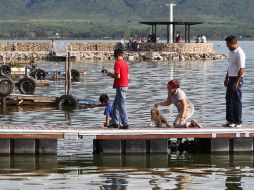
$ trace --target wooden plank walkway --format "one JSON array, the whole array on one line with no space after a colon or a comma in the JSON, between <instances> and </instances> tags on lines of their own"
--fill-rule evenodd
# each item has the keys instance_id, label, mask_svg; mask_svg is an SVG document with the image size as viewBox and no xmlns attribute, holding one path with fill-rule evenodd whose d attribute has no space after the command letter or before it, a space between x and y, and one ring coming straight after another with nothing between
<instances>
[{"instance_id":1,"label":"wooden plank walkway","mask_svg":"<svg viewBox=\"0 0 254 190\"><path fill-rule=\"evenodd\" d=\"M56 96L47 96L37 95L19 94L11 94L5 98L7 99L5 100L7 105L29 105L46 106L54 106L56 102Z\"/></svg>"},{"instance_id":2,"label":"wooden plank walkway","mask_svg":"<svg viewBox=\"0 0 254 190\"><path fill-rule=\"evenodd\" d=\"M46 138L52 139L53 138L57 139L62 138L84 138L87 136L92 136L96 139L154 139L177 138L235 138L254 137L254 125L245 125L240 128L232 128L217 126L208 125L201 129L197 128L133 128L127 130L111 129L104 129L96 127L92 128L80 127L52 126L46 126L14 125L0 125L0 138L31 138L35 139Z\"/></svg>"}]
</instances>

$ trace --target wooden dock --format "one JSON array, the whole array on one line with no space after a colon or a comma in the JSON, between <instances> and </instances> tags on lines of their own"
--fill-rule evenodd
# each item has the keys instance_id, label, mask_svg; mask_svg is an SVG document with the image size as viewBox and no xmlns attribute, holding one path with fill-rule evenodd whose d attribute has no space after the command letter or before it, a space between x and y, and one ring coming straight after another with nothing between
<instances>
[{"instance_id":1,"label":"wooden dock","mask_svg":"<svg viewBox=\"0 0 254 190\"><path fill-rule=\"evenodd\" d=\"M94 128L50 126L22 126L2 125L0 128L0 143L1 147L7 146L7 151L4 147L0 153L12 152L17 153L56 153L57 139L83 139L89 136L94 139L94 153L102 154L115 153L169 153L168 144L168 139L185 138L197 140L202 144L207 152L237 152L241 151L248 152L253 152L254 126L246 125L241 128L229 128L217 126L206 126L202 129L192 128L133 128L127 130ZM22 151L20 150L15 152L11 147L17 140L18 146L14 145L13 147L22 147L22 143L21 139L23 139L27 148L28 144L28 139L32 147L32 150ZM44 151L39 151L38 146L44 143ZM50 147L45 147L46 143ZM55 147L54 151L51 147ZM45 151L45 150L50 149L50 151Z\"/></svg>"},{"instance_id":2,"label":"wooden dock","mask_svg":"<svg viewBox=\"0 0 254 190\"><path fill-rule=\"evenodd\" d=\"M62 135L62 139L70 135L75 136L75 138L81 138L88 136L92 136L96 139L148 139L152 139L185 138L241 138L254 137L254 125L245 125L240 128L234 128L224 127L220 126L208 125L203 128L141 128L133 127L127 130L108 128L100 128L96 127L92 128L84 127L48 126L33 126L0 125L0 139L3 134L35 135L42 134L53 134Z\"/></svg>"},{"instance_id":3,"label":"wooden dock","mask_svg":"<svg viewBox=\"0 0 254 190\"><path fill-rule=\"evenodd\" d=\"M30 69L27 69L24 67L20 68L11 68L11 75L12 77L16 77L25 76L27 71L28 74L30 71Z\"/></svg>"},{"instance_id":4,"label":"wooden dock","mask_svg":"<svg viewBox=\"0 0 254 190\"><path fill-rule=\"evenodd\" d=\"M5 97L5 101L4 99L6 105L26 105L43 106L55 106L56 102L56 96L43 96L37 95L19 94L10 94L9 96Z\"/></svg>"}]
</instances>

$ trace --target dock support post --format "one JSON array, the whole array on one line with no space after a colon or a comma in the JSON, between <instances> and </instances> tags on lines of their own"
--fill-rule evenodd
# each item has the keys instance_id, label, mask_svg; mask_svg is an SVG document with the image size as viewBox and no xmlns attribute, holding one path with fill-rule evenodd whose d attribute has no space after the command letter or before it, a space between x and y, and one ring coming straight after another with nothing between
<instances>
[{"instance_id":1,"label":"dock support post","mask_svg":"<svg viewBox=\"0 0 254 190\"><path fill-rule=\"evenodd\" d=\"M38 154L57 154L57 139L39 139L38 142Z\"/></svg>"},{"instance_id":2,"label":"dock support post","mask_svg":"<svg viewBox=\"0 0 254 190\"><path fill-rule=\"evenodd\" d=\"M94 139L93 142L93 154L102 154L100 153L107 154L121 154L122 152L122 144L121 140L100 140Z\"/></svg>"},{"instance_id":3,"label":"dock support post","mask_svg":"<svg viewBox=\"0 0 254 190\"><path fill-rule=\"evenodd\" d=\"M126 154L131 153L146 153L147 151L146 144L146 140L125 140L125 152Z\"/></svg>"},{"instance_id":4,"label":"dock support post","mask_svg":"<svg viewBox=\"0 0 254 190\"><path fill-rule=\"evenodd\" d=\"M218 138L208 139L197 138L196 140L195 138L196 148L196 152L207 152L205 153L212 152L229 152L230 150L230 146L229 139Z\"/></svg>"},{"instance_id":5,"label":"dock support post","mask_svg":"<svg viewBox=\"0 0 254 190\"><path fill-rule=\"evenodd\" d=\"M233 150L231 151L236 152L253 152L253 138L249 137L250 138L237 138L233 139Z\"/></svg>"},{"instance_id":6,"label":"dock support post","mask_svg":"<svg viewBox=\"0 0 254 190\"><path fill-rule=\"evenodd\" d=\"M93 142L93 153L96 154L135 154L144 154L148 153L153 154L168 154L169 151L168 146L168 139L155 139L147 140L143 139L133 140L129 140L107 139L102 140L98 139L94 139Z\"/></svg>"},{"instance_id":7,"label":"dock support post","mask_svg":"<svg viewBox=\"0 0 254 190\"><path fill-rule=\"evenodd\" d=\"M35 139L14 139L14 143L13 152L15 154L33 154L37 153L35 151Z\"/></svg>"},{"instance_id":8,"label":"dock support post","mask_svg":"<svg viewBox=\"0 0 254 190\"><path fill-rule=\"evenodd\" d=\"M215 139L211 139L211 152L229 152L230 148L229 139L223 139L213 138Z\"/></svg>"},{"instance_id":9,"label":"dock support post","mask_svg":"<svg viewBox=\"0 0 254 190\"><path fill-rule=\"evenodd\" d=\"M0 139L0 148L1 146L0 150L0 154L10 154L11 152L10 139Z\"/></svg>"},{"instance_id":10,"label":"dock support post","mask_svg":"<svg viewBox=\"0 0 254 190\"><path fill-rule=\"evenodd\" d=\"M72 66L70 58L71 56L70 51L68 51L67 54L67 60L65 66L65 76L66 74L65 79L65 93L66 95L70 95L71 93L71 70Z\"/></svg>"},{"instance_id":11,"label":"dock support post","mask_svg":"<svg viewBox=\"0 0 254 190\"><path fill-rule=\"evenodd\" d=\"M113 139L114 140L103 140L102 143L102 150L104 154L121 154L122 152L121 144L121 140L117 140Z\"/></svg>"},{"instance_id":12,"label":"dock support post","mask_svg":"<svg viewBox=\"0 0 254 190\"><path fill-rule=\"evenodd\" d=\"M169 151L168 146L168 139L151 139L150 142L149 150L151 154L154 153L163 153L168 154Z\"/></svg>"}]
</instances>

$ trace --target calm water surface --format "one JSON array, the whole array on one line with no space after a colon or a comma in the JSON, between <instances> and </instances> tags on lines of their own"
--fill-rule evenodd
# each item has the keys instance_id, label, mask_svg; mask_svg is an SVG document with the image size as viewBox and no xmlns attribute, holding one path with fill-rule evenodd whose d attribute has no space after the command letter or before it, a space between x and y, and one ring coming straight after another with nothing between
<instances>
[{"instance_id":1,"label":"calm water surface","mask_svg":"<svg viewBox=\"0 0 254 190\"><path fill-rule=\"evenodd\" d=\"M64 189L115 190L131 190L148 189L157 190L161 189L166 190L177 189L184 190L188 189L195 190L202 190L206 188L214 190L221 190L225 189L230 190L249 190L253 189L254 183L253 155L240 154L228 155L214 155L198 154L192 155L186 154L176 155L158 155L150 156L138 155L139 156L130 155L118 156L70 157L42 156L38 157L28 156L0 157L0 185L1 189L11 190L15 189Z\"/></svg>"},{"instance_id":2,"label":"calm water surface","mask_svg":"<svg viewBox=\"0 0 254 190\"><path fill-rule=\"evenodd\" d=\"M253 155L213 155L179 154L160 156L92 156L92 139L88 138L84 140L69 140L59 141L58 152L58 157L36 157L30 156L0 157L0 189L7 189L132 189L202 189L206 187L210 189L253 189L254 181ZM131 127L147 126L150 118L149 114L151 106L156 102L165 99L167 95L166 83L173 78L178 79L181 83L181 87L189 97L195 106L195 113L193 117L198 120L204 125L209 124L221 124L225 122L225 90L223 83L227 67L227 61L198 61L196 62L183 62L179 63L157 62L129 63L130 71L130 84L127 99L127 108ZM70 127L80 126L87 127L101 127L104 120L103 109L80 109L67 113L51 108L8 107L7 110L1 110L1 123L10 124L59 125ZM112 71L113 63L90 63L74 64L74 68L86 70L87 75L78 82L73 83L72 91L75 96L80 99L88 98L97 101L100 93L107 93L113 101L114 95L114 90L112 90L112 79L107 77L100 72L103 66ZM254 42L239 42L247 55L246 71L243 90L243 124L254 123L254 98L252 85L254 81L254 57L252 53L254 49ZM49 87L36 89L36 94L61 96L64 92L64 80L50 81ZM64 63L47 63L40 63L40 67L46 70L58 69L64 71ZM176 110L172 107L160 107L163 114L172 122L175 116ZM215 42L215 50L224 53L229 52L225 46L216 46L221 42Z\"/></svg>"}]
</instances>

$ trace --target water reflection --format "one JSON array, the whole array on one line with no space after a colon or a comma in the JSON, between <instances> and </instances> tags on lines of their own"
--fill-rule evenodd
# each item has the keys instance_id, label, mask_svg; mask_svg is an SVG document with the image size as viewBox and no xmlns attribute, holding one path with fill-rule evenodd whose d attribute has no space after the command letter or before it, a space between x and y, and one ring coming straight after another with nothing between
<instances>
[{"instance_id":1,"label":"water reflection","mask_svg":"<svg viewBox=\"0 0 254 190\"><path fill-rule=\"evenodd\" d=\"M0 172L1 174L14 173L29 173L31 172L36 173L39 175L47 175L48 173L57 172L57 165L58 161L56 156L34 156L28 155L26 156L1 156L0 159Z\"/></svg>"},{"instance_id":2,"label":"water reflection","mask_svg":"<svg viewBox=\"0 0 254 190\"><path fill-rule=\"evenodd\" d=\"M254 175L253 162L253 154L176 154L172 155L129 155L85 156L66 157L46 156L17 156L13 157L5 156L0 157L0 187L7 189L28 189L37 188L50 189L54 186L54 189L68 188L73 189L153 189L178 189L182 190L189 189L204 189L204 183L208 189L228 189L232 190L245 189L251 189L254 184L253 180Z\"/></svg>"}]
</instances>

